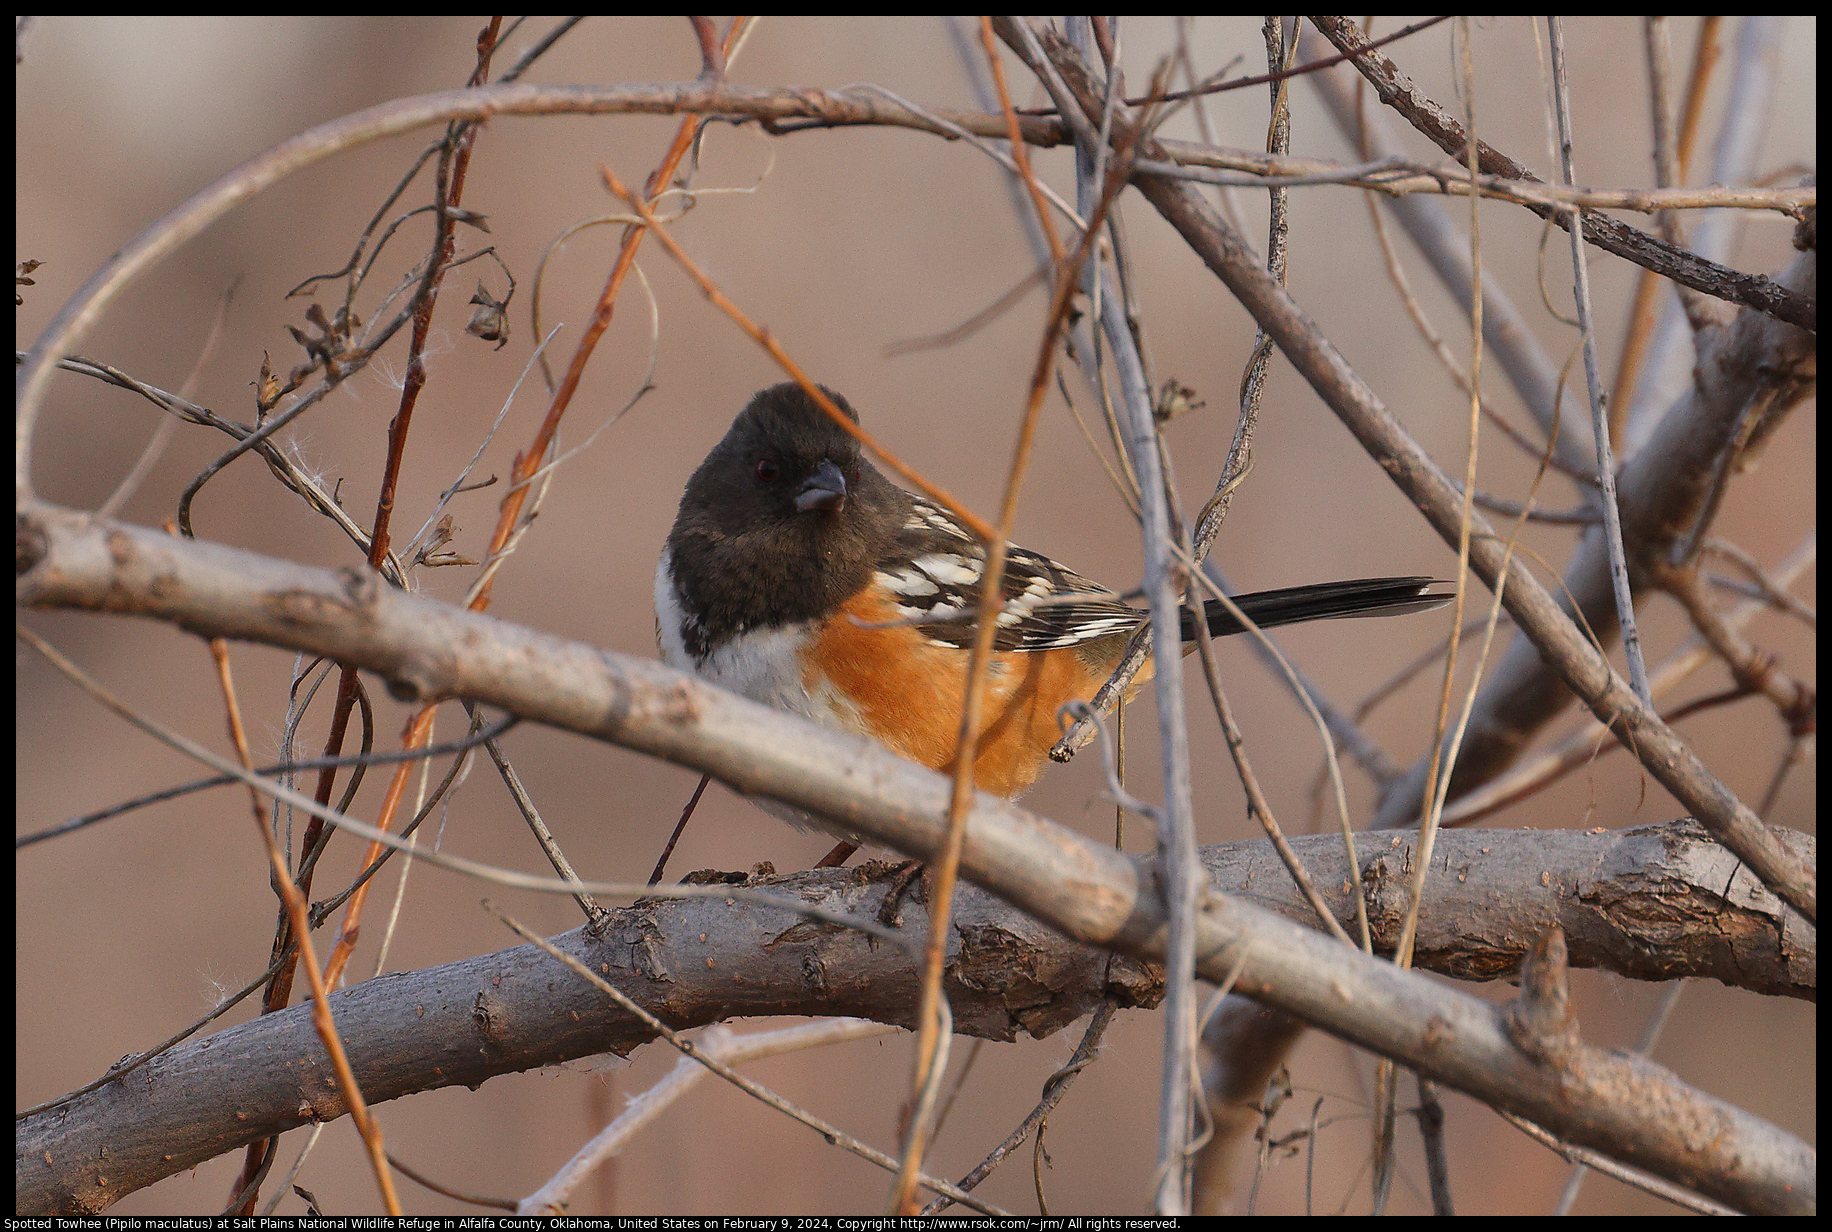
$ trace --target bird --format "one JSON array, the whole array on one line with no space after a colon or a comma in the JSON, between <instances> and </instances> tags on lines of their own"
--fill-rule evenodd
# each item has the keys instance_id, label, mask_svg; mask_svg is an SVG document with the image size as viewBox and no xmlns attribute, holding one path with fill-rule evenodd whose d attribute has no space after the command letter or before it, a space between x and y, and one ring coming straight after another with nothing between
<instances>
[{"instance_id":1,"label":"bird","mask_svg":"<svg viewBox=\"0 0 1832 1232\"><path fill-rule=\"evenodd\" d=\"M858 440L832 419L800 385L789 381L757 392L688 480L656 570L657 643L665 663L747 698L839 730L865 735L912 761L948 773L953 765L987 546L953 512L892 482L866 458ZM1009 547L974 765L975 787L1014 800L1035 783L1062 731L1058 716L1065 704L1090 700L1115 669L1131 636L1150 615L1042 553ZM1429 593L1432 577L1368 578L1240 595L1233 602L1262 628L1337 617L1397 615L1442 606L1451 596ZM1213 637L1245 628L1219 601L1208 600L1201 615ZM805 812L759 800L759 805L803 828L821 823ZM1198 635L1193 610L1183 609L1181 634L1186 653ZM824 385L821 390L856 425L859 412ZM1131 688L1151 679L1149 662Z\"/></svg>"}]
</instances>

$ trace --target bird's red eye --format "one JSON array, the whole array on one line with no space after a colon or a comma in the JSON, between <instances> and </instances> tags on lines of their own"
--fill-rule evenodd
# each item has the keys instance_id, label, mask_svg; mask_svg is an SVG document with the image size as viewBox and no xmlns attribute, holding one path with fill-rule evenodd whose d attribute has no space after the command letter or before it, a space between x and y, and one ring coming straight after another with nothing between
<instances>
[{"instance_id":1,"label":"bird's red eye","mask_svg":"<svg viewBox=\"0 0 1832 1232\"><path fill-rule=\"evenodd\" d=\"M779 470L777 465L773 460L763 459L756 464L756 472L758 479L765 483L772 483L778 478Z\"/></svg>"}]
</instances>

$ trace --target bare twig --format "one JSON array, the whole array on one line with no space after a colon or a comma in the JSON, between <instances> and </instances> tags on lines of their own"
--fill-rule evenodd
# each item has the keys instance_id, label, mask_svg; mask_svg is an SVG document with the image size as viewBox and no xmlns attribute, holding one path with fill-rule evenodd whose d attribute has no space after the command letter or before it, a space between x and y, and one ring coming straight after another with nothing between
<instances>
[{"instance_id":1,"label":"bare twig","mask_svg":"<svg viewBox=\"0 0 1832 1232\"><path fill-rule=\"evenodd\" d=\"M1101 1042L1115 1012L1112 1002L1104 1001L1095 1011L1081 1041L1070 1058L1045 1081L1041 1099L1019 1125L972 1170L958 1183L962 1190L972 1190L1038 1128L1065 1096L1078 1074L1097 1058ZM934 1215L947 1208L947 1199L936 1199L921 1211L925 1215Z\"/></svg>"},{"instance_id":2,"label":"bare twig","mask_svg":"<svg viewBox=\"0 0 1832 1232\"><path fill-rule=\"evenodd\" d=\"M294 884L269 827L257 793L253 817L273 870L272 883L281 896L299 952L303 956L311 989L314 1023L335 1072L338 1089L363 1141L388 1213L398 1217L401 1211L386 1160L380 1128L372 1118L347 1057L328 1002L328 983L319 977L307 923L305 895ZM224 695L231 733L242 770L250 775L252 762L242 730L225 645L221 639L212 639L212 651ZM271 1164L275 1141L250 1145L250 1156L230 1208L251 1215L259 1181ZM41 653L50 650L41 644Z\"/></svg>"},{"instance_id":3,"label":"bare twig","mask_svg":"<svg viewBox=\"0 0 1832 1232\"><path fill-rule=\"evenodd\" d=\"M687 1057L695 1061L753 1097L812 1128L830 1142L888 1171L897 1171L898 1160L872 1148L828 1122L788 1102L672 1030L620 990L572 956L565 953L499 910L486 899L483 905L519 935L560 962L635 1017ZM918 1183L986 1215L1006 1215L1005 1211L985 1203L947 1182L921 1175ZM544 1208L538 1213L553 1214L553 1210Z\"/></svg>"},{"instance_id":4,"label":"bare twig","mask_svg":"<svg viewBox=\"0 0 1832 1232\"><path fill-rule=\"evenodd\" d=\"M1630 261L1655 268L1673 280L1706 293L1770 313L1808 332L1816 329L1816 304L1758 275L1748 275L1702 259L1635 228L1602 217L1586 215L1586 230L1594 244ZM1374 86L1385 104L1395 107L1424 135L1453 157L1461 158L1467 139L1460 126L1413 85L1387 57L1368 50L1367 41L1349 20L1320 15L1311 19L1340 50L1355 53L1352 62ZM1482 143L1476 143L1481 171L1531 182L1538 180L1522 164ZM1559 225L1569 226L1563 212L1549 205L1528 204L1528 208Z\"/></svg>"},{"instance_id":5,"label":"bare twig","mask_svg":"<svg viewBox=\"0 0 1832 1232\"><path fill-rule=\"evenodd\" d=\"M569 1198L583 1180L626 1145L638 1132L706 1075L719 1072L702 1063L701 1057L732 1067L752 1060L860 1039L880 1037L898 1032L899 1028L861 1019L840 1018L817 1021L780 1029L738 1035L721 1026L706 1028L695 1039L692 1046L700 1056L684 1055L672 1071L652 1088L632 1098L624 1112L576 1152L546 1183L510 1208L527 1215L564 1214Z\"/></svg>"},{"instance_id":6,"label":"bare twig","mask_svg":"<svg viewBox=\"0 0 1832 1232\"><path fill-rule=\"evenodd\" d=\"M1631 687L1644 704L1652 705L1630 586L1620 511L1615 489L1615 466L1608 412L1593 327L1587 256L1584 240L1585 222L1582 213L1574 210L1562 221L1571 234L1575 297L1582 336L1586 378L1588 385L1599 501L1603 512L1603 536L1609 552L1610 573ZM1573 179L1572 120L1565 63L1563 25L1555 15L1547 18L1552 57L1553 100L1557 121L1561 172L1569 183Z\"/></svg>"}]
</instances>

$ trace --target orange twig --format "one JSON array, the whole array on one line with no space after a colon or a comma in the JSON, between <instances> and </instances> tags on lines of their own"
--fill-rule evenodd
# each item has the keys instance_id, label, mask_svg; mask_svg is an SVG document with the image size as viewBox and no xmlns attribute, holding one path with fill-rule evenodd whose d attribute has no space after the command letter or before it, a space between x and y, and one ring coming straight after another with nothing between
<instances>
[{"instance_id":1,"label":"orange twig","mask_svg":"<svg viewBox=\"0 0 1832 1232\"><path fill-rule=\"evenodd\" d=\"M530 480L546 453L590 357L609 324L619 289L633 262L644 229L631 227L592 317L542 423L528 449L517 454L511 473L512 483L499 508L499 518L486 559L494 559L508 543L525 502ZM367 883L351 896L326 973L332 978L341 972L360 932L360 910L366 898ZM684 118L666 155L648 179L647 192L652 196L668 183L691 145L698 117ZM396 767L375 824L388 830L403 798L413 763L405 760ZM429 706L411 719L402 744L408 751L423 746L429 737L434 708ZM467 606L478 612L488 606L494 580L490 577L479 587ZM744 20L735 18L724 40L728 51L742 30ZM363 860L365 867L381 855L380 845L372 843Z\"/></svg>"},{"instance_id":2,"label":"orange twig","mask_svg":"<svg viewBox=\"0 0 1832 1232\"><path fill-rule=\"evenodd\" d=\"M951 905L964 843L965 820L971 804L974 761L982 724L983 698L1000 604L1001 586L1018 497L1054 362L1055 352L1082 269L1092 253L1107 212L1131 171L1130 145L1116 145L1102 194L1070 259L1057 262L1057 275L1002 506L997 534L988 544L986 565L982 575L975 640L969 663L950 801L948 834L941 859L935 863L930 896L930 932L927 946L909 1134L891 1207L895 1215L919 1214L916 1192L928 1128L920 1100L939 1051L940 1003ZM1025 161L1020 163L1035 201L1042 197ZM1011 103L1001 95L1009 117Z\"/></svg>"},{"instance_id":3,"label":"orange twig","mask_svg":"<svg viewBox=\"0 0 1832 1232\"><path fill-rule=\"evenodd\" d=\"M388 1212L399 1217L401 1211L388 1166L381 1131L369 1112L337 1032L328 1003L325 982L319 977L307 922L305 897L293 882L267 820L260 794L251 787L253 818L273 870L273 881L283 898L293 933L298 939L313 1000L313 1021L331 1062L334 1076L365 1146ZM231 737L237 757L245 770L253 768L236 699L226 642L215 638L209 643L226 707ZM252 1152L239 1191L243 1213L251 1214L255 1196L253 1183L266 1159L264 1151L257 1160ZM266 1150L273 1150L271 1138Z\"/></svg>"},{"instance_id":4,"label":"orange twig","mask_svg":"<svg viewBox=\"0 0 1832 1232\"><path fill-rule=\"evenodd\" d=\"M1031 168L1027 145L1022 138L1018 117L1010 97L990 18L983 15L980 19L979 33L1006 122L1011 153L1033 202L1041 227L1049 245L1053 263L1060 267L1065 255L1061 241L1056 232L1047 202Z\"/></svg>"},{"instance_id":5,"label":"orange twig","mask_svg":"<svg viewBox=\"0 0 1832 1232\"><path fill-rule=\"evenodd\" d=\"M790 377L840 426L902 477L959 518L982 540L990 543L996 536L994 529L945 490L931 482L877 443L872 437L845 415L763 326L759 326L737 307L681 248L646 202L622 183L608 165L600 170L610 190L625 201L683 268L697 282L706 296L772 356Z\"/></svg>"}]
</instances>

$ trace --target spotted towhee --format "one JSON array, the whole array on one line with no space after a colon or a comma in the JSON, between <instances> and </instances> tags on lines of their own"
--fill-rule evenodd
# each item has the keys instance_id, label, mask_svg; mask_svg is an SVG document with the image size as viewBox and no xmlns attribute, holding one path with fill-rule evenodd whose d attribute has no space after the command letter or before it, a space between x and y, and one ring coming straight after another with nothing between
<instances>
[{"instance_id":1,"label":"spotted towhee","mask_svg":"<svg viewBox=\"0 0 1832 1232\"><path fill-rule=\"evenodd\" d=\"M945 772L953 761L985 548L950 512L893 484L863 456L860 445L795 384L785 382L757 393L689 480L654 585L659 645L666 662L742 695L844 731L866 734L905 757ZM1057 713L1066 703L1090 699L1108 678L1146 613L1043 555L1012 546L1007 563L975 774L978 788L1011 799L1032 786L1061 732ZM1268 627L1324 618L1400 614L1440 606L1448 598L1426 593L1432 578L1395 577L1322 584L1236 596L1235 602L1256 624ZM1211 635L1234 634L1243 626L1212 599L1203 610ZM1185 645L1196 636L1193 612L1183 611ZM856 424L858 416L841 396L826 392Z\"/></svg>"}]
</instances>

